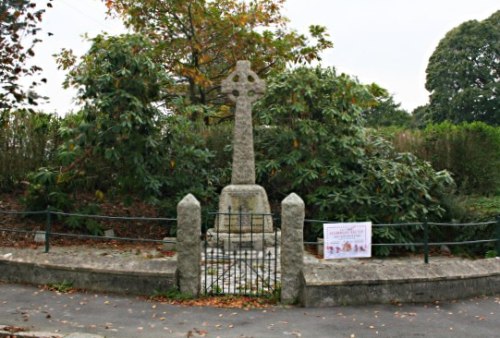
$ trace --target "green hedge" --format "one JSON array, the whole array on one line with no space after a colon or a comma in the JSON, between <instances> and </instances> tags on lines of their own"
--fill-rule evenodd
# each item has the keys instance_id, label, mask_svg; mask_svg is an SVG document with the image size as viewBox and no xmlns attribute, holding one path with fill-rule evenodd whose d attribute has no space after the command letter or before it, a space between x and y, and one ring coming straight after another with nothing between
<instances>
[{"instance_id":1,"label":"green hedge","mask_svg":"<svg viewBox=\"0 0 500 338\"><path fill-rule=\"evenodd\" d=\"M466 194L477 194L486 195L500 193L500 127L494 127L481 122L466 123L455 125L448 122L430 125L424 130L408 130L396 132L393 141L397 150L412 152L420 158L430 162L437 171L445 169L451 172L460 192Z\"/></svg>"}]
</instances>

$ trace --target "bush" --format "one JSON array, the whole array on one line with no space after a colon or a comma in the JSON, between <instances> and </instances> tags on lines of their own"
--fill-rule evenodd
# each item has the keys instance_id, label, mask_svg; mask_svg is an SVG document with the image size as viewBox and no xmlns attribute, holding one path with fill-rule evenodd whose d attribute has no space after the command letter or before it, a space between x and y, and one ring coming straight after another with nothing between
<instances>
[{"instance_id":1,"label":"bush","mask_svg":"<svg viewBox=\"0 0 500 338\"><path fill-rule=\"evenodd\" d=\"M72 201L69 197L69 195L64 183L64 175L60 173L57 169L48 167L42 167L36 171L32 172L27 175L27 181L28 185L23 200L27 210L34 211L44 210L50 207L51 210L64 211L68 211L72 205Z\"/></svg>"},{"instance_id":2,"label":"bush","mask_svg":"<svg viewBox=\"0 0 500 338\"><path fill-rule=\"evenodd\" d=\"M161 187L158 202L164 214L170 215L176 212L177 203L187 194L191 193L198 199L205 209L212 211L218 197L217 193L218 185L217 169L213 165L214 154L207 146L207 138L210 132L205 126L197 124L182 116L176 115L170 115L165 122L164 138L160 141L160 145L165 151L165 159L169 166L157 175L161 177Z\"/></svg>"},{"instance_id":3,"label":"bush","mask_svg":"<svg viewBox=\"0 0 500 338\"><path fill-rule=\"evenodd\" d=\"M256 130L257 175L260 183L266 187L271 201L279 202L292 191L303 197L307 206L307 217L341 221L370 220L376 223L419 221L425 218L439 219L445 211L439 202L453 187L453 181L446 171L437 172L427 163L410 154L396 152L390 143L379 137L367 135L360 113L363 107L371 101L370 94L363 85L345 75L337 76L332 69L314 69L300 68L280 75L269 81L267 93L255 110L264 125ZM381 240L388 239L411 243L415 229L390 228L373 234ZM304 229L309 238L315 238L320 228Z\"/></svg>"}]
</instances>

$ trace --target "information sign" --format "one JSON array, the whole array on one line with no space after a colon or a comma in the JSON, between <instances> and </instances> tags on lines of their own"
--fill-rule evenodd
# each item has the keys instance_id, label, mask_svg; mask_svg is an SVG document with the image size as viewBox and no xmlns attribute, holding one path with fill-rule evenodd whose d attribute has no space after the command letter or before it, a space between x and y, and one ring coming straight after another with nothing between
<instances>
[{"instance_id":1,"label":"information sign","mask_svg":"<svg viewBox=\"0 0 500 338\"><path fill-rule=\"evenodd\" d=\"M356 222L354 223L334 223L324 224L324 258L327 259L350 258L367 257L371 257L372 222Z\"/></svg>"}]
</instances>

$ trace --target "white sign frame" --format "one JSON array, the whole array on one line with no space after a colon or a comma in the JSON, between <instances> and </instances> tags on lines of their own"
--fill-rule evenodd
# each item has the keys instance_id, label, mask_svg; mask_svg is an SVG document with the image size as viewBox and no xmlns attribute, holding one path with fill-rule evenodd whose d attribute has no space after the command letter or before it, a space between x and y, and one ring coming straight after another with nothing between
<instances>
[{"instance_id":1,"label":"white sign frame","mask_svg":"<svg viewBox=\"0 0 500 338\"><path fill-rule=\"evenodd\" d=\"M324 245L323 249L324 253L324 259L358 258L362 258L371 257L372 235L372 222L351 222L347 223L327 223L323 225Z\"/></svg>"}]
</instances>

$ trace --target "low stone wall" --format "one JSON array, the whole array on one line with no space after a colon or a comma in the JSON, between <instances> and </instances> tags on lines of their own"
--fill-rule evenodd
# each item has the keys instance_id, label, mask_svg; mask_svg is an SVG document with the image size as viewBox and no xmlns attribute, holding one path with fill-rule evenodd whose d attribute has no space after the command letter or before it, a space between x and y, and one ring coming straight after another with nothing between
<instances>
[{"instance_id":1,"label":"low stone wall","mask_svg":"<svg viewBox=\"0 0 500 338\"><path fill-rule=\"evenodd\" d=\"M167 290L175 286L175 271L177 264L176 257L167 257L155 249L147 249L127 248L115 249L111 247L70 246L58 247L51 247L50 253L44 253L43 247L32 249L23 249L8 247L0 247L0 281L15 283L24 283L38 285L55 283L70 282L72 287L101 292L109 292L142 295L150 295L156 290Z\"/></svg>"},{"instance_id":2,"label":"low stone wall","mask_svg":"<svg viewBox=\"0 0 500 338\"><path fill-rule=\"evenodd\" d=\"M308 307L327 307L343 305L361 305L373 303L377 304L395 302L405 303L426 302L431 302L437 300L450 300L482 295L496 294L500 293L500 275L495 276L487 276L475 278L436 280L431 280L419 282L394 282L371 284L365 284L309 286L306 285L302 301L303 306Z\"/></svg>"},{"instance_id":3,"label":"low stone wall","mask_svg":"<svg viewBox=\"0 0 500 338\"><path fill-rule=\"evenodd\" d=\"M0 260L0 280L5 282L14 283L23 283L37 285L41 285L55 283L70 282L74 288L82 289L99 292L108 292L138 295L152 295L155 291L166 290L170 289L175 286L175 267L167 269L163 272L127 271L104 270L80 267L65 267L55 265L13 261L4 260Z\"/></svg>"},{"instance_id":4,"label":"low stone wall","mask_svg":"<svg viewBox=\"0 0 500 338\"><path fill-rule=\"evenodd\" d=\"M434 259L429 265L413 259L406 258L395 260L381 260L373 259L344 263L338 262L329 264L328 262L305 264L303 272L303 285L300 297L301 304L306 307L322 307L376 303L409 302L428 302L436 300L449 300L481 295L500 294L500 260L496 259L468 260L453 258Z\"/></svg>"}]
</instances>

